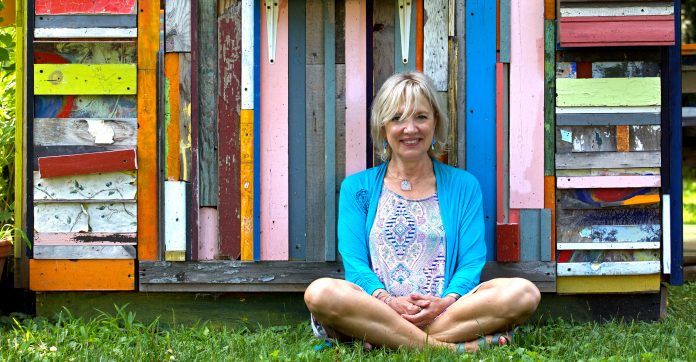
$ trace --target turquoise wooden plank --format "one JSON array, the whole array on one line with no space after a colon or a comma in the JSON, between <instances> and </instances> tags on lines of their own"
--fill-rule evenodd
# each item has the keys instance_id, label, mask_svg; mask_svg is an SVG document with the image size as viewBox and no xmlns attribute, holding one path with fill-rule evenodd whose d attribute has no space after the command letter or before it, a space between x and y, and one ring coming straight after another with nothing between
<instances>
[{"instance_id":1,"label":"turquoise wooden plank","mask_svg":"<svg viewBox=\"0 0 696 362\"><path fill-rule=\"evenodd\" d=\"M540 209L521 209L520 214L520 261L536 261L540 260L541 248L540 213Z\"/></svg>"},{"instance_id":2,"label":"turquoise wooden plank","mask_svg":"<svg viewBox=\"0 0 696 362\"><path fill-rule=\"evenodd\" d=\"M551 243L552 227L554 227L551 222L551 209L541 209L540 212L540 261L551 261Z\"/></svg>"},{"instance_id":3,"label":"turquoise wooden plank","mask_svg":"<svg viewBox=\"0 0 696 362\"><path fill-rule=\"evenodd\" d=\"M409 58L408 63L403 63L402 59L400 25L398 2L393 2L397 4L394 8L394 18L395 16L394 25L394 73L412 71L416 70L416 17L415 4L412 0L409 38Z\"/></svg>"},{"instance_id":4,"label":"turquoise wooden plank","mask_svg":"<svg viewBox=\"0 0 696 362\"><path fill-rule=\"evenodd\" d=\"M324 23L324 116L325 125L324 129L325 141L324 145L325 159L325 175L324 179L325 191L325 231L324 235L325 245L325 261L336 261L336 166L336 139L335 135L336 121L336 89L335 60L336 47L335 40L336 36L335 5L335 0L324 1L323 13Z\"/></svg>"},{"instance_id":5,"label":"turquoise wooden plank","mask_svg":"<svg viewBox=\"0 0 696 362\"><path fill-rule=\"evenodd\" d=\"M466 108L467 112L466 129L466 162L467 170L477 177L482 189L485 226L485 237L487 248L487 260L495 260L495 227L496 215L495 211L496 199L496 150L495 117L496 113L495 78L496 46L496 2L487 0L466 0L466 73L467 77L466 88Z\"/></svg>"}]
</instances>

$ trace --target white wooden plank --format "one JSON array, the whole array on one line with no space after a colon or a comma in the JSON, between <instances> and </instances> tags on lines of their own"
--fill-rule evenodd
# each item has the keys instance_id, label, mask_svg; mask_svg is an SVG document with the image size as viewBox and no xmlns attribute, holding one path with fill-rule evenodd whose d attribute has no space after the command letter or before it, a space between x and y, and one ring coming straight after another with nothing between
<instances>
[{"instance_id":1,"label":"white wooden plank","mask_svg":"<svg viewBox=\"0 0 696 362\"><path fill-rule=\"evenodd\" d=\"M34 198L35 202L47 201L53 202L60 201L73 200L82 202L87 201L92 201L135 200L137 192L137 179L135 171L129 171L67 176L63 177L41 178L40 173L35 170L33 179L34 185Z\"/></svg>"},{"instance_id":2,"label":"white wooden plank","mask_svg":"<svg viewBox=\"0 0 696 362\"><path fill-rule=\"evenodd\" d=\"M242 55L241 82L242 87L241 94L241 109L254 110L254 0L242 0Z\"/></svg>"},{"instance_id":3,"label":"white wooden plank","mask_svg":"<svg viewBox=\"0 0 696 362\"><path fill-rule=\"evenodd\" d=\"M557 266L557 276L588 276L611 275L643 275L660 273L661 261L640 261L638 262L622 262L586 263L559 263Z\"/></svg>"},{"instance_id":4,"label":"white wooden plank","mask_svg":"<svg viewBox=\"0 0 696 362\"><path fill-rule=\"evenodd\" d=\"M660 249L660 242L628 242L596 243L557 243L557 250L631 250L654 249Z\"/></svg>"},{"instance_id":5,"label":"white wooden plank","mask_svg":"<svg viewBox=\"0 0 696 362\"><path fill-rule=\"evenodd\" d=\"M593 3L581 5L562 6L560 10L561 17L593 17L616 16L636 16L659 15L674 15L674 6L673 2L663 2L641 2L631 3L601 4Z\"/></svg>"},{"instance_id":6,"label":"white wooden plank","mask_svg":"<svg viewBox=\"0 0 696 362\"><path fill-rule=\"evenodd\" d=\"M36 28L34 31L34 37L38 39L42 38L47 39L74 38L137 38L137 28Z\"/></svg>"},{"instance_id":7,"label":"white wooden plank","mask_svg":"<svg viewBox=\"0 0 696 362\"><path fill-rule=\"evenodd\" d=\"M666 240L664 241L662 251L663 249L662 263L663 261L663 270L664 274L670 274L671 272L671 217L670 204L671 202L669 193L662 196L662 228L663 226L662 235L662 240Z\"/></svg>"},{"instance_id":8,"label":"white wooden plank","mask_svg":"<svg viewBox=\"0 0 696 362\"><path fill-rule=\"evenodd\" d=\"M109 246L101 245L35 245L33 248L33 258L36 259L135 259L137 254L135 246L129 245L113 245Z\"/></svg>"},{"instance_id":9,"label":"white wooden plank","mask_svg":"<svg viewBox=\"0 0 696 362\"><path fill-rule=\"evenodd\" d=\"M190 0L167 0L165 12L166 13L165 30L165 52L191 52L191 13Z\"/></svg>"},{"instance_id":10,"label":"white wooden plank","mask_svg":"<svg viewBox=\"0 0 696 362\"><path fill-rule=\"evenodd\" d=\"M165 205L165 213L164 217L165 225L165 256L174 254L181 255L186 251L186 193L186 186L185 182L177 181L165 181L164 189Z\"/></svg>"},{"instance_id":11,"label":"white wooden plank","mask_svg":"<svg viewBox=\"0 0 696 362\"><path fill-rule=\"evenodd\" d=\"M137 142L137 119L133 118L121 119L64 118L34 118L34 145L41 146L71 146L80 145L89 146L100 145L121 146L125 148L135 146Z\"/></svg>"},{"instance_id":12,"label":"white wooden plank","mask_svg":"<svg viewBox=\"0 0 696 362\"><path fill-rule=\"evenodd\" d=\"M620 187L624 188L653 187L661 187L661 178L658 174L657 176L569 176L557 177L557 188L562 189L602 188L613 188Z\"/></svg>"},{"instance_id":13,"label":"white wooden plank","mask_svg":"<svg viewBox=\"0 0 696 362\"><path fill-rule=\"evenodd\" d=\"M437 91L448 91L448 22L449 16L447 0L433 0L431 1L424 1L424 16L425 20L423 34L424 34L423 51L423 70L426 75L431 78Z\"/></svg>"},{"instance_id":14,"label":"white wooden plank","mask_svg":"<svg viewBox=\"0 0 696 362\"><path fill-rule=\"evenodd\" d=\"M100 232L131 233L137 231L137 203L90 203L86 204L74 203L59 204L55 203L34 204L34 228L36 232Z\"/></svg>"},{"instance_id":15,"label":"white wooden plank","mask_svg":"<svg viewBox=\"0 0 696 362\"><path fill-rule=\"evenodd\" d=\"M556 113L577 113L581 114L586 113L661 113L661 106L646 106L644 107L556 107Z\"/></svg>"}]
</instances>

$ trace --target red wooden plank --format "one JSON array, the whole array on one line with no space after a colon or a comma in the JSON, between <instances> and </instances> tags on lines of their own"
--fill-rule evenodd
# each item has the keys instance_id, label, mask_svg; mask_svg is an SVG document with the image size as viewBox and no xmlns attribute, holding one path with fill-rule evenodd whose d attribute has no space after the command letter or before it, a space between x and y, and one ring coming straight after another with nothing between
<instances>
[{"instance_id":1,"label":"red wooden plank","mask_svg":"<svg viewBox=\"0 0 696 362\"><path fill-rule=\"evenodd\" d=\"M674 16L620 16L618 17L567 17L561 19L559 29L561 46L566 47L613 46L634 46L638 45L649 46L665 46L674 45L675 39Z\"/></svg>"},{"instance_id":2,"label":"red wooden plank","mask_svg":"<svg viewBox=\"0 0 696 362\"><path fill-rule=\"evenodd\" d=\"M71 155L42 157L38 160L40 174L42 178L75 175L132 170L137 169L136 150L133 149L122 150Z\"/></svg>"},{"instance_id":3,"label":"red wooden plank","mask_svg":"<svg viewBox=\"0 0 696 362\"><path fill-rule=\"evenodd\" d=\"M240 189L240 143L241 55L241 33L242 29L241 12L241 2L237 2L232 8L227 10L225 14L229 14L218 19L218 36L219 40L218 51L219 86L218 105L218 126L219 204L218 208L220 221L219 226L220 254L235 259L240 255L241 245L240 237L241 233L240 224L241 200Z\"/></svg>"},{"instance_id":4,"label":"red wooden plank","mask_svg":"<svg viewBox=\"0 0 696 362\"><path fill-rule=\"evenodd\" d=\"M586 79L592 78L592 63L590 62L577 62L576 65L576 76L577 78Z\"/></svg>"},{"instance_id":5,"label":"red wooden plank","mask_svg":"<svg viewBox=\"0 0 696 362\"><path fill-rule=\"evenodd\" d=\"M35 9L36 15L63 14L135 14L136 0L72 0L68 1L64 0L36 0L35 5Z\"/></svg>"},{"instance_id":6,"label":"red wooden plank","mask_svg":"<svg viewBox=\"0 0 696 362\"><path fill-rule=\"evenodd\" d=\"M496 238L497 262L516 262L520 261L520 224L497 224L496 233Z\"/></svg>"}]
</instances>

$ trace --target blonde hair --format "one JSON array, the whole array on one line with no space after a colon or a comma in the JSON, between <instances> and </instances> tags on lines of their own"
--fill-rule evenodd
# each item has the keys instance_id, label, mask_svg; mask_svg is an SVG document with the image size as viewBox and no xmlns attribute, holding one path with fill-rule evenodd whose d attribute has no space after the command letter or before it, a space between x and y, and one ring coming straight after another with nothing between
<instances>
[{"instance_id":1,"label":"blonde hair","mask_svg":"<svg viewBox=\"0 0 696 362\"><path fill-rule=\"evenodd\" d=\"M428 150L429 157L439 157L446 150L448 119L433 85L429 78L420 72L405 72L395 74L389 77L384 83L373 100L371 114L371 134L374 148L384 162L391 157L391 147L387 146L384 153L384 145L386 141L384 126L396 116L401 106L405 106L399 120L402 120L413 115L418 107L418 98L421 94L428 100L433 110L435 123L434 139L435 147Z\"/></svg>"}]
</instances>

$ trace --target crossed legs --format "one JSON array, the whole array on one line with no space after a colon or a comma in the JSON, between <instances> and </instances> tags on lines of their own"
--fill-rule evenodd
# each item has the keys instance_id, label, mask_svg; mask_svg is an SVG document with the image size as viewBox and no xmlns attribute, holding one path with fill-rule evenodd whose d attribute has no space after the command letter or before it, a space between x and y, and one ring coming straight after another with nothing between
<instances>
[{"instance_id":1,"label":"crossed legs","mask_svg":"<svg viewBox=\"0 0 696 362\"><path fill-rule=\"evenodd\" d=\"M483 283L475 293L463 297L453 304L430 325L423 330L408 322L390 307L366 293L353 283L337 279L324 278L314 281L305 291L305 301L309 310L322 325L346 335L378 345L394 348L404 347L419 348L427 345L438 346L454 349L456 343L467 342L466 349L472 351L477 349L476 341L478 337L509 329L524 322L536 309L540 299L540 291L530 282L521 278L496 279Z\"/></svg>"}]
</instances>

